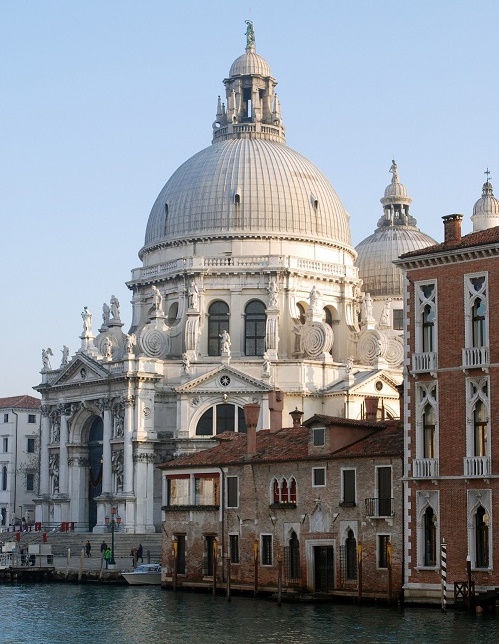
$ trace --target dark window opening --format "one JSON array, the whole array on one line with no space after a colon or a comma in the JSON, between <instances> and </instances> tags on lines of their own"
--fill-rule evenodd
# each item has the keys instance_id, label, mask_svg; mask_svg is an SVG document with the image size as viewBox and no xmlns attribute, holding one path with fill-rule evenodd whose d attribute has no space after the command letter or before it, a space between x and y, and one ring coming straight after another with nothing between
<instances>
[{"instance_id":1,"label":"dark window opening","mask_svg":"<svg viewBox=\"0 0 499 644\"><path fill-rule=\"evenodd\" d=\"M245 313L245 355L250 356L263 356L265 349L266 321L265 305L259 301L252 301L246 306Z\"/></svg>"},{"instance_id":2,"label":"dark window opening","mask_svg":"<svg viewBox=\"0 0 499 644\"><path fill-rule=\"evenodd\" d=\"M224 302L219 301L214 303L209 307L208 314L209 318L208 323L208 356L221 356L221 339L220 337L223 331L229 331L229 306Z\"/></svg>"}]
</instances>

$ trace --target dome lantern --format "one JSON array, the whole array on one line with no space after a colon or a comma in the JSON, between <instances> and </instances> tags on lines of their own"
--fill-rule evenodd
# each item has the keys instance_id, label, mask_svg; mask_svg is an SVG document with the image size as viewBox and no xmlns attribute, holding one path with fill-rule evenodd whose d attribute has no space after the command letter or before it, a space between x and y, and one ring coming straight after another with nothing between
<instances>
[{"instance_id":1,"label":"dome lantern","mask_svg":"<svg viewBox=\"0 0 499 644\"><path fill-rule=\"evenodd\" d=\"M499 225L499 200L494 197L492 185L490 182L490 172L488 168L485 172L487 179L482 188L482 197L475 203L471 220L473 224L473 232L475 232L494 227Z\"/></svg>"}]
</instances>

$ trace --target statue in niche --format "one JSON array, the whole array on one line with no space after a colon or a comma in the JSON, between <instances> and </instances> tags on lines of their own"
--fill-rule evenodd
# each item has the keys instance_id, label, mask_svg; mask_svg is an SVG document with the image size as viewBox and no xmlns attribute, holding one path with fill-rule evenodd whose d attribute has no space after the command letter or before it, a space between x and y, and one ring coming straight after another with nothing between
<instances>
[{"instance_id":1,"label":"statue in niche","mask_svg":"<svg viewBox=\"0 0 499 644\"><path fill-rule=\"evenodd\" d=\"M85 306L83 311L81 314L83 321L83 332L84 336L88 336L91 335L92 331L91 326L92 328L92 315L87 306Z\"/></svg>"},{"instance_id":2,"label":"statue in niche","mask_svg":"<svg viewBox=\"0 0 499 644\"><path fill-rule=\"evenodd\" d=\"M270 377L270 368L271 364L269 355L266 351L263 355L263 362L264 360L263 367L263 376L266 377Z\"/></svg>"},{"instance_id":3,"label":"statue in niche","mask_svg":"<svg viewBox=\"0 0 499 644\"><path fill-rule=\"evenodd\" d=\"M269 307L276 307L278 304L278 296L279 290L277 281L275 277L272 277L269 284L268 288L269 296Z\"/></svg>"},{"instance_id":4,"label":"statue in niche","mask_svg":"<svg viewBox=\"0 0 499 644\"><path fill-rule=\"evenodd\" d=\"M125 345L126 353L131 355L134 351L134 347L136 346L136 335L132 333L133 334L127 334L125 340Z\"/></svg>"},{"instance_id":5,"label":"statue in niche","mask_svg":"<svg viewBox=\"0 0 499 644\"><path fill-rule=\"evenodd\" d=\"M222 353L227 354L230 356L231 347L231 343L230 336L227 330L223 329L222 334L218 334L221 339L221 347Z\"/></svg>"},{"instance_id":6,"label":"statue in niche","mask_svg":"<svg viewBox=\"0 0 499 644\"><path fill-rule=\"evenodd\" d=\"M370 293L366 293L364 300L364 304L365 318L368 322L372 321L373 317L373 305Z\"/></svg>"},{"instance_id":7,"label":"statue in niche","mask_svg":"<svg viewBox=\"0 0 499 644\"><path fill-rule=\"evenodd\" d=\"M190 283L188 292L189 298L189 308L194 309L198 309L199 296L199 292L196 284L193 279Z\"/></svg>"},{"instance_id":8,"label":"statue in niche","mask_svg":"<svg viewBox=\"0 0 499 644\"><path fill-rule=\"evenodd\" d=\"M65 345L63 345L63 349L61 350L62 354L61 367L67 365L69 361L69 348Z\"/></svg>"},{"instance_id":9,"label":"statue in niche","mask_svg":"<svg viewBox=\"0 0 499 644\"><path fill-rule=\"evenodd\" d=\"M162 304L163 298L158 288L154 285L152 286L153 300L153 304L155 311L160 311L162 307Z\"/></svg>"},{"instance_id":10,"label":"statue in niche","mask_svg":"<svg viewBox=\"0 0 499 644\"><path fill-rule=\"evenodd\" d=\"M46 349L42 349L42 360L43 370L50 370L51 368L49 357L49 356L53 356L53 353L50 347L45 350Z\"/></svg>"},{"instance_id":11,"label":"statue in niche","mask_svg":"<svg viewBox=\"0 0 499 644\"><path fill-rule=\"evenodd\" d=\"M190 359L187 353L183 353L182 358L184 371L187 373L189 372L190 366Z\"/></svg>"},{"instance_id":12,"label":"statue in niche","mask_svg":"<svg viewBox=\"0 0 499 644\"><path fill-rule=\"evenodd\" d=\"M108 360L112 358L113 346L111 339L108 337L106 337L103 344L104 353L104 357Z\"/></svg>"},{"instance_id":13,"label":"statue in niche","mask_svg":"<svg viewBox=\"0 0 499 644\"><path fill-rule=\"evenodd\" d=\"M309 296L310 306L314 312L318 311L319 307L319 299L321 294L318 290L314 284Z\"/></svg>"},{"instance_id":14,"label":"statue in niche","mask_svg":"<svg viewBox=\"0 0 499 644\"><path fill-rule=\"evenodd\" d=\"M107 303L103 303L102 317L103 321L103 325L106 326L109 324L110 320L110 308L108 304Z\"/></svg>"},{"instance_id":15,"label":"statue in niche","mask_svg":"<svg viewBox=\"0 0 499 644\"><path fill-rule=\"evenodd\" d=\"M59 458L58 454L51 454L49 460L49 470L51 478L52 484L52 494L57 494L59 491Z\"/></svg>"},{"instance_id":16,"label":"statue in niche","mask_svg":"<svg viewBox=\"0 0 499 644\"><path fill-rule=\"evenodd\" d=\"M110 310L113 320L120 321L120 315L119 308L120 306L118 298L114 295L112 295L111 298L110 303L111 305Z\"/></svg>"},{"instance_id":17,"label":"statue in niche","mask_svg":"<svg viewBox=\"0 0 499 644\"><path fill-rule=\"evenodd\" d=\"M391 299L387 299L389 300L386 300L380 317L379 324L380 327L390 327L390 313Z\"/></svg>"},{"instance_id":18,"label":"statue in niche","mask_svg":"<svg viewBox=\"0 0 499 644\"><path fill-rule=\"evenodd\" d=\"M123 458L123 453L121 450L113 452L112 457L112 469L115 475L116 479L116 492L122 492L123 490L124 475Z\"/></svg>"}]
</instances>

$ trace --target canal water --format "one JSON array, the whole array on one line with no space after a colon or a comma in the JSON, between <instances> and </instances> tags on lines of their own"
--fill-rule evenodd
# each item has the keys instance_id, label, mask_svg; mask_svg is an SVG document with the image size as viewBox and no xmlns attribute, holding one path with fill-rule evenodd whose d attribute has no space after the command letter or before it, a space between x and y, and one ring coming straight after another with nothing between
<instances>
[{"instance_id":1,"label":"canal water","mask_svg":"<svg viewBox=\"0 0 499 644\"><path fill-rule=\"evenodd\" d=\"M423 644L480 642L486 644L499 642L499 617L475 616L449 611L443 615L439 609L394 608L330 604L277 604L270 600L234 597L230 603L223 597L214 598L209 594L177 593L162 590L158 587L138 587L58 584L16 585L1 584L0 589L0 643L70 644L120 643L222 644L227 643L270 644L383 643L417 642Z\"/></svg>"}]
</instances>

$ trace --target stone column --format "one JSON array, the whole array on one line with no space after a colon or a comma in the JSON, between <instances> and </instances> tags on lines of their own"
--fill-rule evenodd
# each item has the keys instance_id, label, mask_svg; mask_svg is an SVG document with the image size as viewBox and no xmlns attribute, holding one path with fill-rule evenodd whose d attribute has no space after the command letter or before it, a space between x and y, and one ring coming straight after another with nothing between
<instances>
[{"instance_id":1,"label":"stone column","mask_svg":"<svg viewBox=\"0 0 499 644\"><path fill-rule=\"evenodd\" d=\"M108 495L112 493L112 473L111 450L112 426L112 411L111 407L112 403L111 399L101 399L101 406L103 409L103 459L102 482L102 495Z\"/></svg>"},{"instance_id":2,"label":"stone column","mask_svg":"<svg viewBox=\"0 0 499 644\"><path fill-rule=\"evenodd\" d=\"M49 417L50 411L50 406L46 405L42 405L41 433L40 454L40 495L49 495L49 458L48 449L50 430L50 421Z\"/></svg>"},{"instance_id":3,"label":"stone column","mask_svg":"<svg viewBox=\"0 0 499 644\"><path fill-rule=\"evenodd\" d=\"M125 494L133 494L133 476L134 472L133 449L133 425L134 397L131 396L124 399L125 409L124 432L124 490Z\"/></svg>"},{"instance_id":4,"label":"stone column","mask_svg":"<svg viewBox=\"0 0 499 644\"><path fill-rule=\"evenodd\" d=\"M59 452L60 457L59 460L59 493L62 495L68 495L69 490L68 487L69 474L68 469L67 445L68 441L68 422L66 412L66 403L59 403L60 421L60 438L59 443L60 447Z\"/></svg>"}]
</instances>

